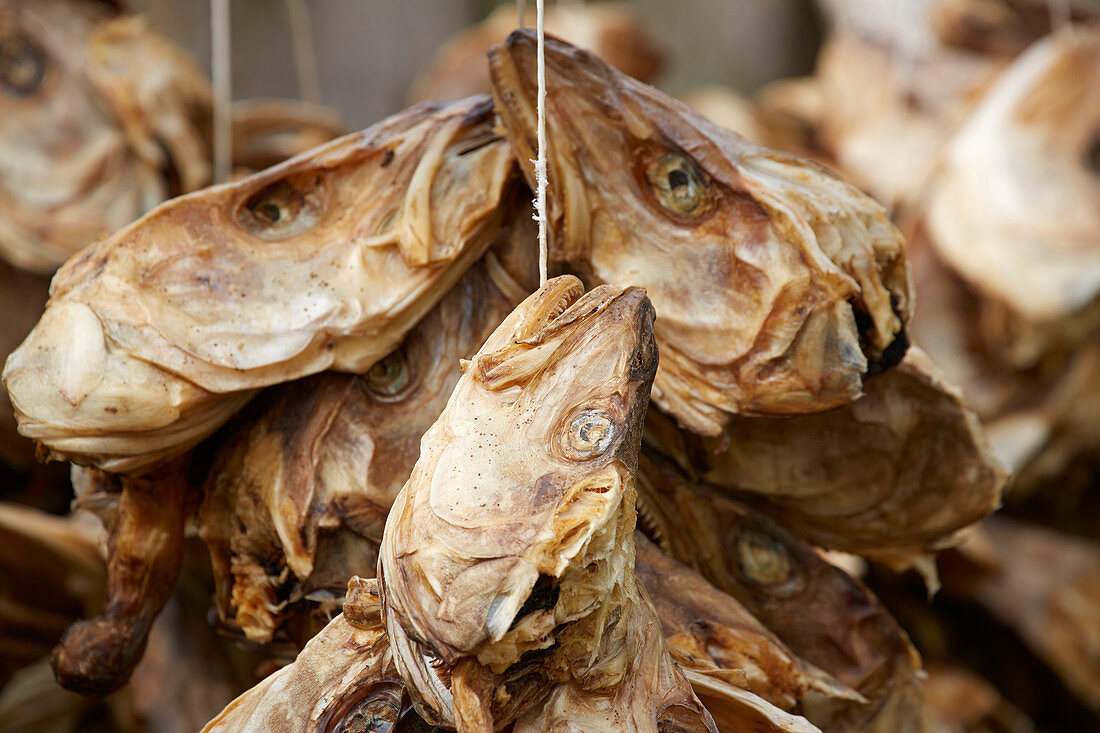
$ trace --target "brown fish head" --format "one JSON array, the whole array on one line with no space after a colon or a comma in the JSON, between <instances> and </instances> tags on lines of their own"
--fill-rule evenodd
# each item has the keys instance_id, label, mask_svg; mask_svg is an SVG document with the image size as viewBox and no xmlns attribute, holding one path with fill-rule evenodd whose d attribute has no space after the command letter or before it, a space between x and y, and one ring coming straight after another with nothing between
<instances>
[{"instance_id":1,"label":"brown fish head","mask_svg":"<svg viewBox=\"0 0 1100 733\"><path fill-rule=\"evenodd\" d=\"M554 260L596 283L644 286L661 316L655 328L663 356L654 387L654 402L696 433L715 434L728 413L783 414L814 412L848 402L860 395L863 374L890 367L903 355L911 298L903 240L877 203L813 163L752 145L656 90L621 74L590 54L553 38L546 42L548 173ZM517 31L489 54L495 94L504 126L520 161L536 157L536 39L531 31Z\"/></svg>"},{"instance_id":2,"label":"brown fish head","mask_svg":"<svg viewBox=\"0 0 1100 733\"><path fill-rule=\"evenodd\" d=\"M632 588L633 473L639 447L641 423L657 359L652 330L653 311L643 291L602 286L586 294L577 279L567 275L550 281L513 311L464 370L448 406L422 442L420 459L388 518L378 569L383 583L387 625L400 669L417 696L446 721L451 716L453 679L492 678L518 706L567 669L591 663L607 645ZM493 712L497 722L522 712L514 707Z\"/></svg>"},{"instance_id":3,"label":"brown fish head","mask_svg":"<svg viewBox=\"0 0 1100 733\"><path fill-rule=\"evenodd\" d=\"M125 225L169 196L207 183L210 171L206 141L210 94L204 75L185 53L149 29L140 18L119 15L109 4L87 0L4 0L0 5L0 102L5 110L0 122L0 254L18 266L50 273L70 255L103 234Z\"/></svg>"},{"instance_id":4,"label":"brown fish head","mask_svg":"<svg viewBox=\"0 0 1100 733\"><path fill-rule=\"evenodd\" d=\"M56 457L96 463L111 470L130 470L196 443L239 407L250 390L328 369L363 373L400 343L408 329L430 310L487 247L500 221L500 201L515 179L509 145L492 132L492 108L487 97L440 105L420 106L248 178L171 200L116 234L93 245L63 267L53 282L51 302L38 326L8 361L4 382L20 415L21 431L54 449Z\"/></svg>"}]
</instances>

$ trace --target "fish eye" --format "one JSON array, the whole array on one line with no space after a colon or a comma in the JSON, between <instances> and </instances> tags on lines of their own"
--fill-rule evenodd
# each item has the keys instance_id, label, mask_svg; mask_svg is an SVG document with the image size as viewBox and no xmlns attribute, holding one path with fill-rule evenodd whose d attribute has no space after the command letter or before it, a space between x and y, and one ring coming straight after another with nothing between
<instances>
[{"instance_id":1,"label":"fish eye","mask_svg":"<svg viewBox=\"0 0 1100 733\"><path fill-rule=\"evenodd\" d=\"M384 399L391 399L400 395L409 382L409 373L406 358L402 349L398 349L385 357L370 368L365 376L366 389L375 396Z\"/></svg>"},{"instance_id":2,"label":"fish eye","mask_svg":"<svg viewBox=\"0 0 1100 733\"><path fill-rule=\"evenodd\" d=\"M706 213L711 207L710 184L707 176L690 157L678 152L669 152L649 163L646 169L646 176L656 199L661 206L678 217L695 217Z\"/></svg>"},{"instance_id":3,"label":"fish eye","mask_svg":"<svg viewBox=\"0 0 1100 733\"><path fill-rule=\"evenodd\" d=\"M290 177L272 183L249 196L238 210L237 218L243 227L254 235L267 240L281 240L307 231L318 221L323 211L323 188L320 178Z\"/></svg>"},{"instance_id":4,"label":"fish eye","mask_svg":"<svg viewBox=\"0 0 1100 733\"><path fill-rule=\"evenodd\" d=\"M17 96L26 96L36 91L42 83L46 71L45 54L38 46L24 36L11 36L0 40L0 82L5 90Z\"/></svg>"},{"instance_id":5,"label":"fish eye","mask_svg":"<svg viewBox=\"0 0 1100 733\"><path fill-rule=\"evenodd\" d=\"M743 576L755 585L766 586L773 591L785 591L795 576L795 563L787 547L776 538L757 529L744 527L738 532L737 543L737 559Z\"/></svg>"},{"instance_id":6,"label":"fish eye","mask_svg":"<svg viewBox=\"0 0 1100 733\"><path fill-rule=\"evenodd\" d=\"M583 461L602 455L613 443L617 435L617 429L613 418L601 409L587 408L577 412L566 422L560 438L560 445L565 456L573 460Z\"/></svg>"}]
</instances>

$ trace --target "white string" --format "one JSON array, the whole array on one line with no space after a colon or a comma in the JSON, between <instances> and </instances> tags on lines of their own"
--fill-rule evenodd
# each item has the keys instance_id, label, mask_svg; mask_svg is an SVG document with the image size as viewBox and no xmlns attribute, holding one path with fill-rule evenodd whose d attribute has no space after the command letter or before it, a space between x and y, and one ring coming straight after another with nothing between
<instances>
[{"instance_id":1,"label":"white string","mask_svg":"<svg viewBox=\"0 0 1100 733\"><path fill-rule=\"evenodd\" d=\"M539 263L540 287L546 283L548 266L546 196L547 181L545 113L546 84L545 77L545 54L544 50L545 40L543 25L544 5L543 0L537 0L537 79L538 87L537 110L537 158L535 162L535 172L537 197L535 202L537 219L539 226Z\"/></svg>"},{"instance_id":2,"label":"white string","mask_svg":"<svg viewBox=\"0 0 1100 733\"><path fill-rule=\"evenodd\" d=\"M525 0L516 0L517 14L517 28L524 28L525 14Z\"/></svg>"},{"instance_id":3,"label":"white string","mask_svg":"<svg viewBox=\"0 0 1100 733\"><path fill-rule=\"evenodd\" d=\"M309 10L304 0L286 0L300 98L312 104L320 104L321 99L320 86L320 78L314 46Z\"/></svg>"},{"instance_id":4,"label":"white string","mask_svg":"<svg viewBox=\"0 0 1100 733\"><path fill-rule=\"evenodd\" d=\"M229 179L232 169L231 52L230 23L230 11L229 0L211 0L211 36L212 56L214 139L214 173L216 182L222 182Z\"/></svg>"}]
</instances>

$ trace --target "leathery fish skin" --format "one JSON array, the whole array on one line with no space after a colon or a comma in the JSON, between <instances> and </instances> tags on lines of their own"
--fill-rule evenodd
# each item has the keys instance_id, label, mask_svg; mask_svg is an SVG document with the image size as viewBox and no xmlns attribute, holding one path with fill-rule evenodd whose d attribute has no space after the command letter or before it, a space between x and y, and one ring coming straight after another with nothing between
<instances>
[{"instance_id":1,"label":"leathery fish skin","mask_svg":"<svg viewBox=\"0 0 1100 733\"><path fill-rule=\"evenodd\" d=\"M635 471L648 395L657 362L652 308L642 289L602 286L587 293L577 278L564 276L551 280L510 314L468 364L443 412L422 441L420 458L388 517L378 561L383 613L397 668L425 720L462 731L492 731L514 721L516 731L547 730L564 721L586 729L655 731L674 722L683 730L715 731L714 723L669 655L654 610L634 580Z\"/></svg>"}]
</instances>

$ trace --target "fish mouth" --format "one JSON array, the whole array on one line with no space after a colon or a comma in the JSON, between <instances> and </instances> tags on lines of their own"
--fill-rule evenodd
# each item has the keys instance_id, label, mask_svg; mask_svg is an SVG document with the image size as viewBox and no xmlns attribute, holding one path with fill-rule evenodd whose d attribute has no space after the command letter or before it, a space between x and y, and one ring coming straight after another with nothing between
<instances>
[{"instance_id":1,"label":"fish mouth","mask_svg":"<svg viewBox=\"0 0 1100 733\"><path fill-rule=\"evenodd\" d=\"M655 314L643 288L631 287L620 289L610 285L601 285L587 292L579 279L571 274L551 279L530 297L523 320L514 333L513 344L534 347L561 338L571 331L581 328L600 319L609 319L651 327Z\"/></svg>"}]
</instances>

